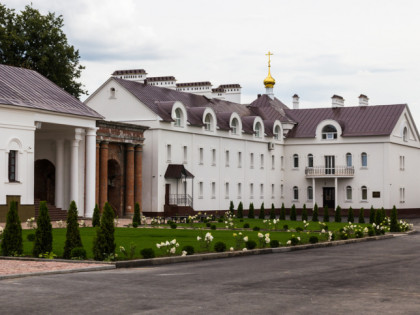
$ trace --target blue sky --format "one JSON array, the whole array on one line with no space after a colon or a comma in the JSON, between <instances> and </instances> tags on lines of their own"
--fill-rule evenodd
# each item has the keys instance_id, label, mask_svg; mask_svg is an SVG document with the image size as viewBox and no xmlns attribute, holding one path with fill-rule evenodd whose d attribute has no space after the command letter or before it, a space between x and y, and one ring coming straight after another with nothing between
<instances>
[{"instance_id":1,"label":"blue sky","mask_svg":"<svg viewBox=\"0 0 420 315\"><path fill-rule=\"evenodd\" d=\"M211 81L214 86L227 83L239 83L242 87L242 99L244 103L252 101L258 93L264 93L263 80L267 74L267 50L272 51L272 75L276 80L275 95L290 106L292 94L298 93L301 98L301 108L330 106L332 94L344 96L346 106L357 105L359 94L366 94L370 99L370 104L385 104L408 103L416 122L420 123L420 61L420 18L420 1L358 0L349 1L325 0L302 0L254 1L242 0L220 1L162 0L158 1L60 0L32 0L33 6L44 13L49 11L63 15L68 42L80 50L81 64L86 65L81 80L91 94L117 69L143 68L152 76L174 75L179 82ZM21 10L31 1L11 0L2 0L7 7Z\"/></svg>"}]
</instances>

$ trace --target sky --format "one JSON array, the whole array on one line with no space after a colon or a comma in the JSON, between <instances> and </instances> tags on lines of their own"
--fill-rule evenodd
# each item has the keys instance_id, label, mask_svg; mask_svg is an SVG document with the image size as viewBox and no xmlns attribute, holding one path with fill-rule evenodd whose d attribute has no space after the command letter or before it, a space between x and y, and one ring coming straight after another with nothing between
<instances>
[{"instance_id":1,"label":"sky","mask_svg":"<svg viewBox=\"0 0 420 315\"><path fill-rule=\"evenodd\" d=\"M274 95L291 107L292 97L296 92L300 97L300 108L325 107L331 106L331 96L336 94L345 98L345 106L358 106L358 96L363 93L369 97L369 105L408 103L416 123L420 124L420 21L420 1L414 0L340 0L223 0L206 1L198 0L162 0L158 1L128 0L113 1L107 0L2 0L3 4L18 11L31 3L43 13L53 12L64 17L64 28L69 44L78 49L81 57L80 63L86 67L80 79L90 94L109 78L113 70L132 69L145 69L149 76L175 76L178 82L210 81L215 88L220 84L239 83L242 87L242 103L249 103L266 90L262 83L267 74L267 52L272 51L271 73L275 80Z\"/></svg>"}]
</instances>

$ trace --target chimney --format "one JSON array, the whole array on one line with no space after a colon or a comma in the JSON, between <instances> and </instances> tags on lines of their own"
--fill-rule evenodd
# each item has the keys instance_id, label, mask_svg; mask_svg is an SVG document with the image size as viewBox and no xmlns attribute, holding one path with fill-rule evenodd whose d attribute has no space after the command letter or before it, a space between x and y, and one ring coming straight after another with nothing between
<instances>
[{"instance_id":1,"label":"chimney","mask_svg":"<svg viewBox=\"0 0 420 315\"><path fill-rule=\"evenodd\" d=\"M299 109L299 96L296 94L294 94L292 98L293 98L293 109Z\"/></svg>"},{"instance_id":2,"label":"chimney","mask_svg":"<svg viewBox=\"0 0 420 315\"><path fill-rule=\"evenodd\" d=\"M361 94L359 97L359 106L368 106L368 104L369 98L365 95Z\"/></svg>"},{"instance_id":3,"label":"chimney","mask_svg":"<svg viewBox=\"0 0 420 315\"><path fill-rule=\"evenodd\" d=\"M332 98L332 106L333 108L344 107L344 98L338 95L333 95Z\"/></svg>"},{"instance_id":4,"label":"chimney","mask_svg":"<svg viewBox=\"0 0 420 315\"><path fill-rule=\"evenodd\" d=\"M261 94L259 94L258 93L257 98L260 98L261 96Z\"/></svg>"}]
</instances>

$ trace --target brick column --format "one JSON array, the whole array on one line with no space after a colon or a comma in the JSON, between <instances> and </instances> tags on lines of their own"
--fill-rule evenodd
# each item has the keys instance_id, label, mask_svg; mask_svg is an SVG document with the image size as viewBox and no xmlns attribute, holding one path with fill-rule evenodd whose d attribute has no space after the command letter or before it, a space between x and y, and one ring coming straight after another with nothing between
<instances>
[{"instance_id":1,"label":"brick column","mask_svg":"<svg viewBox=\"0 0 420 315\"><path fill-rule=\"evenodd\" d=\"M95 198L95 203L99 205L98 206L100 205L99 195L100 187L100 141L96 141L96 179Z\"/></svg>"},{"instance_id":2,"label":"brick column","mask_svg":"<svg viewBox=\"0 0 420 315\"><path fill-rule=\"evenodd\" d=\"M136 145L135 148L135 195L134 199L135 203L139 203L140 207L141 210L142 208L142 157L142 146L140 145Z\"/></svg>"},{"instance_id":3,"label":"brick column","mask_svg":"<svg viewBox=\"0 0 420 315\"><path fill-rule=\"evenodd\" d=\"M134 212L134 177L135 179L134 170L134 145L132 144L126 144L126 180L125 203L125 215L133 214Z\"/></svg>"},{"instance_id":4,"label":"brick column","mask_svg":"<svg viewBox=\"0 0 420 315\"><path fill-rule=\"evenodd\" d=\"M99 193L99 199L100 203L99 206L101 211L106 201L107 202L108 201L107 196L108 198L108 190L107 192L108 184L108 142L101 142L100 147L100 169L99 188L100 192Z\"/></svg>"}]
</instances>

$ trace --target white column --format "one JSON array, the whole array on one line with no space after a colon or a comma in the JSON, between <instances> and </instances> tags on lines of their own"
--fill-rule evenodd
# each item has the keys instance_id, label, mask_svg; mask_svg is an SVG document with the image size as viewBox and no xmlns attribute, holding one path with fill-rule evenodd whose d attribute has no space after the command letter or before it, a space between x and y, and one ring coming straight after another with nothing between
<instances>
[{"instance_id":1,"label":"white column","mask_svg":"<svg viewBox=\"0 0 420 315\"><path fill-rule=\"evenodd\" d=\"M86 135L86 186L85 191L86 193L85 210L84 216L90 218L93 216L93 212L95 205L95 196L96 182L95 184L96 176L96 128L88 128Z\"/></svg>"},{"instance_id":2,"label":"white column","mask_svg":"<svg viewBox=\"0 0 420 315\"><path fill-rule=\"evenodd\" d=\"M338 179L339 178L335 177L335 205L334 212L335 210L338 205Z\"/></svg>"},{"instance_id":3,"label":"white column","mask_svg":"<svg viewBox=\"0 0 420 315\"><path fill-rule=\"evenodd\" d=\"M314 209L316 202L316 195L315 178L312 178L313 195L313 208L311 209Z\"/></svg>"},{"instance_id":4,"label":"white column","mask_svg":"<svg viewBox=\"0 0 420 315\"><path fill-rule=\"evenodd\" d=\"M60 139L56 141L56 156L55 179L55 203L56 207L61 208L63 208L64 204L63 196L64 190L63 191L64 183L64 139Z\"/></svg>"},{"instance_id":5,"label":"white column","mask_svg":"<svg viewBox=\"0 0 420 315\"><path fill-rule=\"evenodd\" d=\"M78 189L79 185L78 168L79 163L78 159L79 151L79 141L81 140L75 139L71 141L71 160L70 181L70 202L75 201L77 206L79 207L78 202Z\"/></svg>"}]
</instances>

